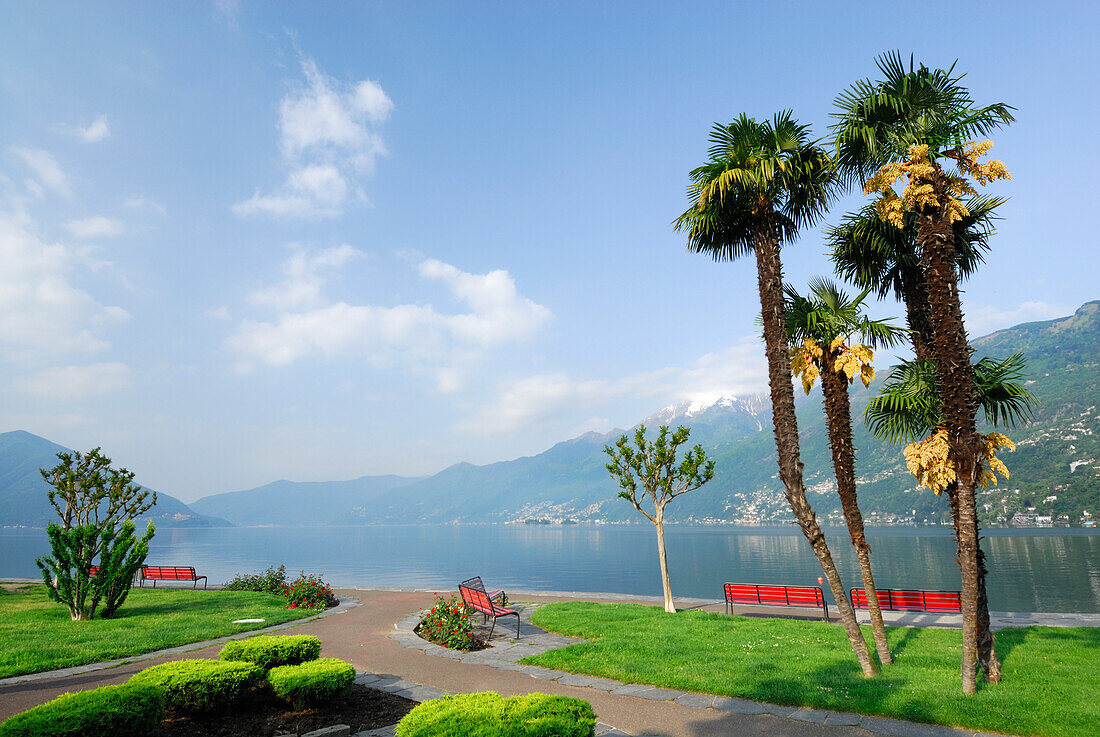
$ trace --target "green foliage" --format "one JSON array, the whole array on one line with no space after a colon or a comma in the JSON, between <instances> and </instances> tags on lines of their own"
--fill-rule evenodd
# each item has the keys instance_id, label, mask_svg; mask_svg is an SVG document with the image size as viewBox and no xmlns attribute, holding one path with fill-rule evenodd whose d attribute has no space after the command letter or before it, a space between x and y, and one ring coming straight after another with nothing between
<instances>
[{"instance_id":1,"label":"green foliage","mask_svg":"<svg viewBox=\"0 0 1100 737\"><path fill-rule=\"evenodd\" d=\"M280 666L297 664L317 659L321 650L321 642L317 637L305 635L293 635L289 636L259 636L228 642L220 652L219 656L222 661L242 661L256 664L267 670Z\"/></svg>"},{"instance_id":2,"label":"green foliage","mask_svg":"<svg viewBox=\"0 0 1100 737\"><path fill-rule=\"evenodd\" d=\"M87 454L62 452L57 454L60 463L50 470L41 469L41 475L52 487L48 492L49 501L61 520L60 524L52 523L46 528L53 556L36 559L51 599L68 606L72 620L91 620L102 599L105 605L101 616L110 617L126 599L135 573L145 561L155 529L151 523L140 540L135 540L132 518L149 510L156 502L156 495L133 483L134 474L124 468L111 468L111 459L101 455L97 447ZM97 558L99 571L92 577L90 571Z\"/></svg>"},{"instance_id":3,"label":"green foliage","mask_svg":"<svg viewBox=\"0 0 1100 737\"><path fill-rule=\"evenodd\" d=\"M162 692L166 708L186 713L204 713L233 704L245 690L262 682L264 673L262 668L252 663L223 661L208 659L191 659L170 662L148 668L132 676L128 683L153 686Z\"/></svg>"},{"instance_id":4,"label":"green foliage","mask_svg":"<svg viewBox=\"0 0 1100 737\"><path fill-rule=\"evenodd\" d=\"M296 708L305 708L321 704L348 690L355 679L355 668L350 664L337 658L322 658L296 665L286 665L271 669L267 675L267 682L277 695L293 703Z\"/></svg>"},{"instance_id":5,"label":"green foliage","mask_svg":"<svg viewBox=\"0 0 1100 737\"><path fill-rule=\"evenodd\" d=\"M432 608L425 613L417 629L418 634L425 639L436 644L453 649L467 651L481 648L484 643L473 634L470 616L462 602L453 593L448 600L437 594Z\"/></svg>"},{"instance_id":6,"label":"green foliage","mask_svg":"<svg viewBox=\"0 0 1100 737\"><path fill-rule=\"evenodd\" d=\"M492 692L453 695L425 702L416 707L399 722L396 731L397 737L589 737L595 732L596 716L589 703L580 699L536 693L506 698Z\"/></svg>"},{"instance_id":7,"label":"green foliage","mask_svg":"<svg viewBox=\"0 0 1100 737\"><path fill-rule=\"evenodd\" d=\"M713 478L715 462L707 458L702 446L697 444L677 465L677 449L689 439L690 429L680 426L669 438L669 426L661 426L656 441L651 443L646 438L645 425L637 427L634 438L636 449L630 447L626 434L621 436L614 446L605 446L604 451L612 460L605 467L621 488L619 496L630 501L633 506L653 522L662 514L664 505L679 495L699 488ZM655 507L654 516L642 508L638 500L638 485L640 481L643 493L649 496Z\"/></svg>"},{"instance_id":8,"label":"green foliage","mask_svg":"<svg viewBox=\"0 0 1100 737\"><path fill-rule=\"evenodd\" d=\"M287 583L286 570L284 564L277 567L270 566L262 574L238 574L232 579L223 585L222 590L235 591L252 591L279 594L284 594Z\"/></svg>"},{"instance_id":9,"label":"green foliage","mask_svg":"<svg viewBox=\"0 0 1100 737\"><path fill-rule=\"evenodd\" d=\"M842 629L822 622L736 617L694 610L668 614L653 606L567 602L541 606L533 616L534 623L550 631L591 640L524 659L523 663L623 681L787 705L861 713L997 733L1057 737L1092 737L1100 720L1100 700L1096 700L1096 653L1100 645L1100 628L1031 628L999 630L996 638L1005 676L999 685L982 684L975 696L963 696L958 688L961 631L931 628L886 628L895 663L872 680L862 677Z\"/></svg>"},{"instance_id":10,"label":"green foliage","mask_svg":"<svg viewBox=\"0 0 1100 737\"><path fill-rule=\"evenodd\" d=\"M863 343L873 348L894 346L899 343L907 332L891 324L890 319L872 320L866 315L863 303L871 289L866 289L853 300L832 281L821 277L815 277L809 281L809 293L803 297L790 284L785 287L786 301L784 313L787 324L787 337L792 346L801 345L804 340L812 340L827 350L834 339L843 336L847 339L856 334Z\"/></svg>"},{"instance_id":11,"label":"green foliage","mask_svg":"<svg viewBox=\"0 0 1100 737\"><path fill-rule=\"evenodd\" d=\"M335 606L340 603L333 593L331 587L323 581L319 575L313 574L307 574L303 572L292 582L288 585L284 585L283 589L288 601L288 608L294 609L300 607L324 609Z\"/></svg>"},{"instance_id":12,"label":"green foliage","mask_svg":"<svg viewBox=\"0 0 1100 737\"><path fill-rule=\"evenodd\" d=\"M127 737L149 733L164 717L163 699L158 689L149 685L123 684L64 694L53 700L11 717L0 725L0 737L40 737L45 734L54 737Z\"/></svg>"}]
</instances>

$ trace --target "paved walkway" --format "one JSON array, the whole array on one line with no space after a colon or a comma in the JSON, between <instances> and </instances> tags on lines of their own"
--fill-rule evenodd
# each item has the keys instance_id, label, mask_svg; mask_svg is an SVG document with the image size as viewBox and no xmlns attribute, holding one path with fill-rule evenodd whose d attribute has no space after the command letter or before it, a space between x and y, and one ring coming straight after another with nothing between
<instances>
[{"instance_id":1,"label":"paved walkway","mask_svg":"<svg viewBox=\"0 0 1100 737\"><path fill-rule=\"evenodd\" d=\"M537 630L528 619L535 606L525 607L519 641L509 637L507 620L501 621L491 649L465 655L429 644L410 632L416 618L410 614L432 606L432 592L355 589L338 592L345 601L358 596L361 605L348 604L324 617L291 624L295 634L314 634L322 640L324 657L339 657L355 665L361 682L420 701L444 694L493 690L504 695L519 695L535 691L576 697L590 701L599 717L601 733L621 735L666 735L670 737L707 737L732 734L783 737L869 737L874 733L905 737L959 737L976 733L889 719L787 707L610 681L518 664L520 658L574 641ZM136 672L157 663L189 657L215 657L225 639L133 658L124 662L0 681L0 719L70 691L123 682ZM637 600L641 598L561 593L510 592L510 596L537 604L570 598L593 600ZM714 601L682 601L684 605L714 608ZM1065 617L1061 626L1086 623L1074 617Z\"/></svg>"}]
</instances>

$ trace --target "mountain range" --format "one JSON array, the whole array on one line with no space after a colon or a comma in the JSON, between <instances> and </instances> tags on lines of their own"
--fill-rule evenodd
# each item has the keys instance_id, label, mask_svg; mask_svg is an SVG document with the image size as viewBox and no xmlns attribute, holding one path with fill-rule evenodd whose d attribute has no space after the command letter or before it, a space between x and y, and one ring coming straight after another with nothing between
<instances>
[{"instance_id":1,"label":"mountain range","mask_svg":"<svg viewBox=\"0 0 1100 737\"><path fill-rule=\"evenodd\" d=\"M592 432L559 443L537 455L480 466L461 462L429 477L368 476L346 481L316 482L279 481L253 489L210 495L187 505L162 494L181 523L214 524L219 518L240 525L551 522L639 522L642 518L618 494L605 468L603 448L624 433L623 429L601 434ZM1034 524L1079 525L1100 513L1100 353L1100 303L1086 303L1070 317L1019 325L972 341L977 355L1005 356L1022 350L1027 360L1028 388L1040 403L1031 422L1006 433L1017 442L1017 451L1003 456L1013 476L1001 486L980 492L978 509L986 525L1006 525L1014 518ZM665 407L640 422L651 429L662 424L689 426L692 444L700 443L717 463L715 478L703 488L678 498L668 509L671 520L701 523L780 524L792 521L777 478L770 403L764 394ZM872 524L943 524L948 517L946 500L918 487L905 467L900 447L877 442L857 421L855 439L860 500L865 515ZM815 388L797 407L808 496L822 518L841 524L819 390ZM41 524L11 510L32 509L33 488L15 492L19 478L33 481L43 454L22 460L8 451L10 436L50 443L27 433L7 433L0 438L0 524ZM857 419L879 386L852 390L853 417ZM41 477L36 491L44 498Z\"/></svg>"}]
</instances>

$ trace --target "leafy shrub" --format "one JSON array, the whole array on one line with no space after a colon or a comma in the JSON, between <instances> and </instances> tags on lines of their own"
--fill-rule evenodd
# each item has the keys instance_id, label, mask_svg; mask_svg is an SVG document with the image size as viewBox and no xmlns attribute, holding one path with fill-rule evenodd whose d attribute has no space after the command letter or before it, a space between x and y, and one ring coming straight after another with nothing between
<instances>
[{"instance_id":1,"label":"leafy shrub","mask_svg":"<svg viewBox=\"0 0 1100 737\"><path fill-rule=\"evenodd\" d=\"M536 737L592 737L597 717L588 702L573 698L536 693L506 698L492 692L450 696L425 702L414 708L397 724L396 737Z\"/></svg>"},{"instance_id":2,"label":"leafy shrub","mask_svg":"<svg viewBox=\"0 0 1100 737\"><path fill-rule=\"evenodd\" d=\"M241 640L230 641L222 649L219 656L222 661L242 661L256 664L267 670L278 666L293 665L317 659L321 650L321 642L317 637L305 635L291 636L259 636Z\"/></svg>"},{"instance_id":3,"label":"leafy shrub","mask_svg":"<svg viewBox=\"0 0 1100 737\"><path fill-rule=\"evenodd\" d=\"M264 671L260 666L245 662L230 662L207 659L194 659L170 662L148 668L132 676L129 684L146 684L156 687L163 693L165 706L169 709L183 712L200 713L227 706L237 700L245 690L262 682Z\"/></svg>"},{"instance_id":4,"label":"leafy shrub","mask_svg":"<svg viewBox=\"0 0 1100 737\"><path fill-rule=\"evenodd\" d=\"M323 581L319 575L303 573L290 584L282 588L288 599L288 608L297 608L302 607L323 609L335 606L340 603L333 593L331 587Z\"/></svg>"},{"instance_id":5,"label":"leafy shrub","mask_svg":"<svg viewBox=\"0 0 1100 737\"><path fill-rule=\"evenodd\" d=\"M355 671L352 665L342 660L333 658L323 658L296 665L290 665L274 668L268 672L267 679L273 691L279 696L293 703L297 709L320 704L331 699L350 688L355 678Z\"/></svg>"},{"instance_id":6,"label":"leafy shrub","mask_svg":"<svg viewBox=\"0 0 1100 737\"><path fill-rule=\"evenodd\" d=\"M244 591L252 591L279 594L284 594L287 582L285 565L281 565L277 568L271 566L264 572L260 574L238 574L232 579L223 585L223 590Z\"/></svg>"},{"instance_id":7,"label":"leafy shrub","mask_svg":"<svg viewBox=\"0 0 1100 737\"><path fill-rule=\"evenodd\" d=\"M0 725L0 737L37 737L41 735L50 735L58 737L126 737L137 734L148 734L164 717L164 705L161 691L149 685L123 684L102 687L91 690L64 694L53 700L11 717Z\"/></svg>"},{"instance_id":8,"label":"leafy shrub","mask_svg":"<svg viewBox=\"0 0 1100 737\"><path fill-rule=\"evenodd\" d=\"M472 650L481 648L484 644L472 631L472 625L464 604L453 594L448 600L437 594L434 605L423 617L416 631L422 638L445 647L460 650Z\"/></svg>"}]
</instances>

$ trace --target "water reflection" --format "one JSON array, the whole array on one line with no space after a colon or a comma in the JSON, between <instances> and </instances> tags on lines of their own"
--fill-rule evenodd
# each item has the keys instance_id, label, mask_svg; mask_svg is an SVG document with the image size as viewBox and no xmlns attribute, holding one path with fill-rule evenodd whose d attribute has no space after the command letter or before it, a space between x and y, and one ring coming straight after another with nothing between
<instances>
[{"instance_id":1,"label":"water reflection","mask_svg":"<svg viewBox=\"0 0 1100 737\"><path fill-rule=\"evenodd\" d=\"M161 529L153 540L150 562L195 566L217 583L239 572L255 571L283 562L292 571L320 572L336 584L453 588L457 580L480 574L494 586L546 590L578 590L660 595L654 531L651 526L419 526L206 529ZM1100 534L1080 530L990 531L982 542L992 564L988 584L992 610L1100 612ZM724 581L815 584L822 572L803 538L795 529L668 526L666 533L674 595L718 598ZM893 528L867 531L877 580L881 587L958 589L954 539L947 529L919 530ZM42 530L0 530L0 576L37 577L34 558L49 551ZM857 562L844 530L831 529L827 536L846 585L859 585Z\"/></svg>"}]
</instances>

